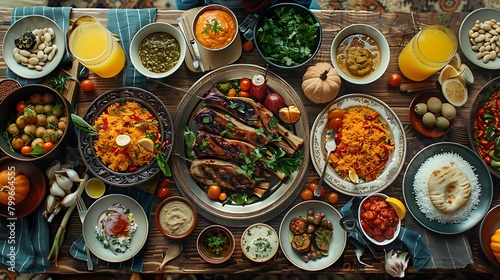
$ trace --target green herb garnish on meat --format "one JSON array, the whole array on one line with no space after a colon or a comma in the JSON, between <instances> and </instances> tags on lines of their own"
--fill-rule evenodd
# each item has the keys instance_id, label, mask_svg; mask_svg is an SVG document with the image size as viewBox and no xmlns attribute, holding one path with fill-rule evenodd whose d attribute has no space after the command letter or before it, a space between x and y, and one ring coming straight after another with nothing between
<instances>
[{"instance_id":1,"label":"green herb garnish on meat","mask_svg":"<svg viewBox=\"0 0 500 280\"><path fill-rule=\"evenodd\" d=\"M271 17L264 17L263 24L256 32L256 39L262 52L267 59L281 65L292 66L297 65L306 60L312 54L312 50L315 46L318 28L320 28L319 23L315 23L313 19L310 15L306 16L300 15L295 12L293 8L288 8L282 7L275 10L276 15Z\"/></svg>"}]
</instances>

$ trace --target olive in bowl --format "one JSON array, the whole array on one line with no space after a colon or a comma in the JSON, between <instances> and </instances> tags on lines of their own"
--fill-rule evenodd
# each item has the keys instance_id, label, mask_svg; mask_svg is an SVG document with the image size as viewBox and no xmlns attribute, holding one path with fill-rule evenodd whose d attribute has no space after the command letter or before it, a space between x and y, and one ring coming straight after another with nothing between
<instances>
[{"instance_id":1,"label":"olive in bowl","mask_svg":"<svg viewBox=\"0 0 500 280\"><path fill-rule=\"evenodd\" d=\"M0 105L0 109L3 113L0 116L0 124L5 130L0 137L0 147L2 151L10 157L23 161L33 161L52 158L58 154L64 147L65 142L70 138L73 131L73 124L69 118L73 110L68 100L55 90L45 85L34 84L21 87L13 91L3 99Z\"/></svg>"},{"instance_id":2,"label":"olive in bowl","mask_svg":"<svg viewBox=\"0 0 500 280\"><path fill-rule=\"evenodd\" d=\"M172 74L177 71L184 61L187 46L183 36L179 30L170 24L159 22L155 22L142 27L134 36L130 45L130 58L135 69L143 75L150 78L164 78Z\"/></svg>"},{"instance_id":3,"label":"olive in bowl","mask_svg":"<svg viewBox=\"0 0 500 280\"><path fill-rule=\"evenodd\" d=\"M234 251L235 247L235 239L232 233L225 227L221 225L211 225L202 230L198 236L197 241L197 249L200 256L206 261L213 264L217 264L222 263L228 260L232 255Z\"/></svg>"}]
</instances>

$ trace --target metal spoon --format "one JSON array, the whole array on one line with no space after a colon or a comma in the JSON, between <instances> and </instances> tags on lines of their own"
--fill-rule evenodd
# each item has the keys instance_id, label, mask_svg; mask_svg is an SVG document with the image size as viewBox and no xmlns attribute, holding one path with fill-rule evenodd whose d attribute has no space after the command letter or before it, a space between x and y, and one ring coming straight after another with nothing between
<instances>
[{"instance_id":1,"label":"metal spoon","mask_svg":"<svg viewBox=\"0 0 500 280\"><path fill-rule=\"evenodd\" d=\"M379 259L378 255L369 242L361 232L357 229L356 225L356 221L354 217L352 216L346 216L342 218L341 218L340 222L339 222L341 226L345 231L350 232L356 232L363 240L365 244L371 252L375 259Z\"/></svg>"},{"instance_id":2,"label":"metal spoon","mask_svg":"<svg viewBox=\"0 0 500 280\"><path fill-rule=\"evenodd\" d=\"M163 260L159 267L155 270L162 270L165 265L170 261L174 259L178 256L179 256L183 249L183 243L181 242L175 241L177 242L173 242L169 247L166 252Z\"/></svg>"},{"instance_id":3,"label":"metal spoon","mask_svg":"<svg viewBox=\"0 0 500 280\"><path fill-rule=\"evenodd\" d=\"M336 150L335 133L336 132L332 132L328 137L328 139L326 143L325 142L326 155L325 166L324 164L323 170L320 176L320 180L319 181L318 186L314 191L314 196L319 197L321 194L322 188L323 190L322 184L324 180L324 176L326 172L328 165L329 154Z\"/></svg>"}]
</instances>

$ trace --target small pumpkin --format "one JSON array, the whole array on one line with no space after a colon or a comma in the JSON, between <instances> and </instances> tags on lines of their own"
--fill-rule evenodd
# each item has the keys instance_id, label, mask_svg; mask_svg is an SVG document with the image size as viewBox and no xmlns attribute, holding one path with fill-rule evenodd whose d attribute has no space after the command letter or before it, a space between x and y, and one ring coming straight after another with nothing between
<instances>
[{"instance_id":1,"label":"small pumpkin","mask_svg":"<svg viewBox=\"0 0 500 280\"><path fill-rule=\"evenodd\" d=\"M302 81L302 89L306 97L313 102L318 104L321 103L326 103L332 101L338 94L340 89L341 83L341 79L337 71L330 63L324 62L320 62L308 68L303 76Z\"/></svg>"},{"instance_id":2,"label":"small pumpkin","mask_svg":"<svg viewBox=\"0 0 500 280\"><path fill-rule=\"evenodd\" d=\"M26 197L30 189L30 181L21 171L17 170L5 170L0 173L0 204L8 205L9 200L9 196L14 195L14 203L18 204L23 201ZM13 192L11 191L11 187L13 187Z\"/></svg>"},{"instance_id":3,"label":"small pumpkin","mask_svg":"<svg viewBox=\"0 0 500 280\"><path fill-rule=\"evenodd\" d=\"M494 255L498 261L499 263L500 261L500 228L498 228L495 232L493 236L491 237L491 241L490 246L492 250Z\"/></svg>"}]
</instances>

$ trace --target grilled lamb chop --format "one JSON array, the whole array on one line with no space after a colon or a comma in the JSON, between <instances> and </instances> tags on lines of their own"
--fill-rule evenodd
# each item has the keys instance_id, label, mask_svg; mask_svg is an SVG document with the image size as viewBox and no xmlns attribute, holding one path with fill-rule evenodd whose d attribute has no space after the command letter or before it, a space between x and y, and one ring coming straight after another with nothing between
<instances>
[{"instance_id":1,"label":"grilled lamb chop","mask_svg":"<svg viewBox=\"0 0 500 280\"><path fill-rule=\"evenodd\" d=\"M221 109L229 113L240 120L252 126L261 127L269 134L275 138L279 135L283 136L289 145L295 150L299 149L302 145L304 140L285 128L281 124L272 125L273 113L260 103L247 98L236 97L230 98L221 93L216 87L214 87L205 93L204 98L205 103L209 106Z\"/></svg>"},{"instance_id":2,"label":"grilled lamb chop","mask_svg":"<svg viewBox=\"0 0 500 280\"><path fill-rule=\"evenodd\" d=\"M271 142L270 139L265 135L261 133L257 133L255 128L249 126L239 121L233 117L229 117L226 115L211 108L204 108L197 113L194 117L195 122L198 124L198 129L206 131L217 135L221 135L228 138L244 141L259 147L263 147L270 142L282 148L290 157L296 151L293 149L283 141L275 141Z\"/></svg>"},{"instance_id":3,"label":"grilled lamb chop","mask_svg":"<svg viewBox=\"0 0 500 280\"><path fill-rule=\"evenodd\" d=\"M196 137L192 148L197 158L214 157L237 162L241 164L246 164L245 159L240 157L240 154L244 154L249 159L253 158L251 153L257 148L255 146L246 142L226 138L199 130ZM258 160L255 163L254 177L270 177L272 171L281 181L287 176L281 172L275 172L269 169L262 161Z\"/></svg>"},{"instance_id":4,"label":"grilled lamb chop","mask_svg":"<svg viewBox=\"0 0 500 280\"><path fill-rule=\"evenodd\" d=\"M256 185L256 180L250 180L245 174L237 172L241 167L227 161L216 159L194 159L190 168L190 173L193 178L205 185L217 184L220 186L239 192L244 192L251 191Z\"/></svg>"}]
</instances>

